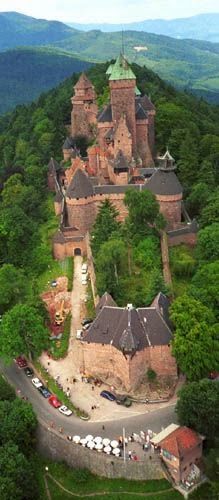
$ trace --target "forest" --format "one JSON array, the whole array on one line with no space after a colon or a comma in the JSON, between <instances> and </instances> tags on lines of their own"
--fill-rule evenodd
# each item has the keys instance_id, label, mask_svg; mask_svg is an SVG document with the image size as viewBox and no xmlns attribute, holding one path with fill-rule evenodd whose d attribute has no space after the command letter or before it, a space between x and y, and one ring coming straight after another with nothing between
<instances>
[{"instance_id":1,"label":"forest","mask_svg":"<svg viewBox=\"0 0 219 500\"><path fill-rule=\"evenodd\" d=\"M52 199L47 190L47 166L51 155L60 162L62 158L62 145L66 136L65 124L69 122L73 85L79 76L74 75L55 89L41 95L37 102L17 107L13 112L0 119L0 183L1 189L0 212L0 312L2 319L0 328L1 338L0 355L8 361L16 354L39 354L48 344L48 333L45 327L45 311L39 298L39 278L52 262L51 238L59 223L54 220ZM174 258L175 273L189 278L183 293L175 296L171 310L171 316L175 329L173 348L179 367L186 375L191 384L196 384L196 391L201 394L201 379L217 368L219 359L218 342L219 266L219 190L218 186L219 172L219 109L184 92L180 92L165 83L151 71L133 64L133 69L136 75L139 89L149 94L157 109L156 122L156 136L157 152L163 153L168 146L178 165L177 174L184 188L185 203L190 215L198 220L199 226L198 241L193 258L188 261L181 253ZM147 288L137 289L133 293L133 303L150 302L160 286L163 286L159 258L157 233L133 234L132 230L142 213L142 205L154 207L145 213L146 220L153 220L158 231L162 225L154 200L138 200L137 205L128 192L126 202L129 209L129 219L123 230L117 225L111 205L103 207L94 229L94 256L99 255L99 287L103 292L105 285L120 303L124 299L118 292L116 280L107 283L108 275L104 274L106 252L113 254L117 260L117 279L122 279L129 274L130 255L137 268L144 262L151 279ZM191 425L209 436L209 442L215 446L214 438L218 430L219 418L216 406L210 404L211 394L204 386L205 403L202 407L202 420L195 422L190 420ZM87 72L97 91L99 106L104 105L109 97L105 72L109 62L90 68ZM181 421L186 421L185 408L192 395L187 393L182 396L183 403L178 410ZM212 412L216 427L214 437L206 424ZM109 217L108 234L103 236L100 227L104 225L104 217ZM125 253L127 265L124 274L124 265L121 258ZM127 293L127 282L124 282L124 293ZM115 245L115 234L120 243ZM217 391L217 383L211 391ZM10 335L13 327L13 339Z\"/></svg>"}]
</instances>

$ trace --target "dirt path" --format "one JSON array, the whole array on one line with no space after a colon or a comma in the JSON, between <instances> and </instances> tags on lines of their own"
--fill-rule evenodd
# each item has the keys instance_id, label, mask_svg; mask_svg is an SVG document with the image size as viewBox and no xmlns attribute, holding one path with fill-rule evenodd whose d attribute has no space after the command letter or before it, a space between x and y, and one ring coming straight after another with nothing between
<instances>
[{"instance_id":1,"label":"dirt path","mask_svg":"<svg viewBox=\"0 0 219 500\"><path fill-rule=\"evenodd\" d=\"M51 474L48 473L44 475L48 477L60 488L60 489L64 491L68 494L79 498L94 497L99 496L112 495L116 494L121 495L128 495L132 496L133 495L141 497L151 497L155 496L155 497L159 494L167 493L173 491L173 488L169 488L164 490L160 490L155 492L145 492L147 493L124 491L101 491L84 494L85 493L81 494L73 492L72 492L64 487L61 483L54 478Z\"/></svg>"}]
</instances>

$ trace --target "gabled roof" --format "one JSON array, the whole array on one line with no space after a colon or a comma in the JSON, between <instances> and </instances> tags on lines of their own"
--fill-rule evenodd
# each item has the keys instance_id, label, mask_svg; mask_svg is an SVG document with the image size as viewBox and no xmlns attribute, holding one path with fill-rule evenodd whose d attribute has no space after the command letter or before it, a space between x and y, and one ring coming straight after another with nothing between
<instances>
[{"instance_id":1,"label":"gabled roof","mask_svg":"<svg viewBox=\"0 0 219 500\"><path fill-rule=\"evenodd\" d=\"M146 111L154 111L155 109L155 107L148 96L146 95L142 95L144 96L138 97L136 98L137 102L139 102Z\"/></svg>"},{"instance_id":2,"label":"gabled roof","mask_svg":"<svg viewBox=\"0 0 219 500\"><path fill-rule=\"evenodd\" d=\"M147 113L140 103L136 103L136 113L135 115L137 120L143 120L147 119L148 116Z\"/></svg>"},{"instance_id":3,"label":"gabled roof","mask_svg":"<svg viewBox=\"0 0 219 500\"><path fill-rule=\"evenodd\" d=\"M48 170L51 172L57 172L61 170L61 166L60 165L55 159L51 157L51 158L48 165Z\"/></svg>"},{"instance_id":4,"label":"gabled roof","mask_svg":"<svg viewBox=\"0 0 219 500\"><path fill-rule=\"evenodd\" d=\"M157 169L147 182L146 187L153 193L159 195L174 195L181 194L183 191L182 187L174 171L167 171L159 169Z\"/></svg>"},{"instance_id":5,"label":"gabled roof","mask_svg":"<svg viewBox=\"0 0 219 500\"><path fill-rule=\"evenodd\" d=\"M127 169L128 171L129 166L128 162L122 151L123 150L119 150L115 159L114 164L114 168L117 170L122 170Z\"/></svg>"},{"instance_id":6,"label":"gabled roof","mask_svg":"<svg viewBox=\"0 0 219 500\"><path fill-rule=\"evenodd\" d=\"M158 444L161 448L167 451L174 456L180 458L197 446L202 442L202 437L190 428L184 426L178 428Z\"/></svg>"},{"instance_id":7,"label":"gabled roof","mask_svg":"<svg viewBox=\"0 0 219 500\"><path fill-rule=\"evenodd\" d=\"M117 305L112 296L107 292L105 292L100 299L97 305L95 311L96 309L96 314L98 315L102 308L106 306L111 307L117 307Z\"/></svg>"},{"instance_id":8,"label":"gabled roof","mask_svg":"<svg viewBox=\"0 0 219 500\"><path fill-rule=\"evenodd\" d=\"M112 122L112 114L111 105L109 104L102 110L98 116L97 121L100 122Z\"/></svg>"},{"instance_id":9,"label":"gabled roof","mask_svg":"<svg viewBox=\"0 0 219 500\"><path fill-rule=\"evenodd\" d=\"M168 297L161 292L159 292L151 304L151 307L155 307L163 317L165 321L170 328L172 328L172 325L169 316L169 311L170 301Z\"/></svg>"},{"instance_id":10,"label":"gabled roof","mask_svg":"<svg viewBox=\"0 0 219 500\"><path fill-rule=\"evenodd\" d=\"M63 145L63 149L69 150L67 149L73 149L75 146L75 142L73 138L71 137L67 137L65 140L64 144Z\"/></svg>"},{"instance_id":11,"label":"gabled roof","mask_svg":"<svg viewBox=\"0 0 219 500\"><path fill-rule=\"evenodd\" d=\"M93 86L91 82L88 78L85 73L82 73L79 78L79 79L74 87L74 89L84 89L93 88Z\"/></svg>"},{"instance_id":12,"label":"gabled roof","mask_svg":"<svg viewBox=\"0 0 219 500\"><path fill-rule=\"evenodd\" d=\"M115 132L113 128L110 128L105 135L105 138L108 139L113 140Z\"/></svg>"},{"instance_id":13,"label":"gabled roof","mask_svg":"<svg viewBox=\"0 0 219 500\"><path fill-rule=\"evenodd\" d=\"M91 196L94 194L93 188L92 184L87 176L82 170L78 168L75 173L67 189L66 193L66 197L71 198L83 198Z\"/></svg>"},{"instance_id":14,"label":"gabled roof","mask_svg":"<svg viewBox=\"0 0 219 500\"><path fill-rule=\"evenodd\" d=\"M120 54L117 59L114 65L113 65L109 79L109 81L116 80L136 80L136 77L131 68L128 62L124 56L123 54Z\"/></svg>"}]
</instances>

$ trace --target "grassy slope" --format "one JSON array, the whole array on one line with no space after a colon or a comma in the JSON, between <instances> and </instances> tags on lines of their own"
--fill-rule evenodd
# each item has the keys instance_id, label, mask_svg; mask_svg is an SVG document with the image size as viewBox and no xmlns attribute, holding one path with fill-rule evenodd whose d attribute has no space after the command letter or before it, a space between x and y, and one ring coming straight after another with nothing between
<instances>
[{"instance_id":1,"label":"grassy slope","mask_svg":"<svg viewBox=\"0 0 219 500\"><path fill-rule=\"evenodd\" d=\"M46 49L30 49L18 49L0 53L0 114L8 111L17 105L30 102L35 99L43 92L58 85L63 80L75 72L79 72L87 69L90 65L87 61L82 61L73 55Z\"/></svg>"}]
</instances>

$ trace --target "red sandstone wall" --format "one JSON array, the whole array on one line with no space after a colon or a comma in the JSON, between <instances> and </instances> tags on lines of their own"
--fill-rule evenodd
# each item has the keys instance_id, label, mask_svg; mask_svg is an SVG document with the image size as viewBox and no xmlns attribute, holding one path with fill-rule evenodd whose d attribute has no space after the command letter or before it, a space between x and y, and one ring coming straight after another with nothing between
<instances>
[{"instance_id":1,"label":"red sandstone wall","mask_svg":"<svg viewBox=\"0 0 219 500\"><path fill-rule=\"evenodd\" d=\"M173 228L175 224L177 224L181 222L181 216L182 210L181 206L182 200L182 195L170 196L163 196L157 195L156 198L158 200L160 207L160 211Z\"/></svg>"},{"instance_id":2,"label":"red sandstone wall","mask_svg":"<svg viewBox=\"0 0 219 500\"><path fill-rule=\"evenodd\" d=\"M121 150L128 161L131 161L132 157L132 137L126 123L126 118L122 116L120 119L118 126L116 129L114 137L114 157L116 158L117 155Z\"/></svg>"},{"instance_id":3,"label":"red sandstone wall","mask_svg":"<svg viewBox=\"0 0 219 500\"><path fill-rule=\"evenodd\" d=\"M68 215L68 219L69 225L75 227L84 234L91 228L95 220L96 216L96 211L95 202L94 198L90 197L89 198L85 198L77 200L71 200L66 197L66 204Z\"/></svg>"},{"instance_id":4,"label":"red sandstone wall","mask_svg":"<svg viewBox=\"0 0 219 500\"><path fill-rule=\"evenodd\" d=\"M83 345L83 350L84 366L83 366L85 373L98 377L102 378L104 380L109 380L109 384L120 385L124 385L122 386L128 389L130 384L129 379L129 364L126 360L122 353L109 344L101 345L103 344L89 344L85 342Z\"/></svg>"},{"instance_id":5,"label":"red sandstone wall","mask_svg":"<svg viewBox=\"0 0 219 500\"><path fill-rule=\"evenodd\" d=\"M53 246L53 255L56 260L63 260L67 257L70 257L74 255L74 251L76 248L80 248L83 256L86 255L86 246L84 241L76 242L68 241L68 242L61 244L63 243L54 243Z\"/></svg>"},{"instance_id":6,"label":"red sandstone wall","mask_svg":"<svg viewBox=\"0 0 219 500\"><path fill-rule=\"evenodd\" d=\"M136 80L131 80L109 81L110 89L111 101L112 111L112 115L113 121L118 122L123 113L126 115L127 123L130 132L132 136L133 146L133 153L135 152L136 144L136 132L135 109L135 90Z\"/></svg>"},{"instance_id":7,"label":"red sandstone wall","mask_svg":"<svg viewBox=\"0 0 219 500\"><path fill-rule=\"evenodd\" d=\"M177 377L177 367L175 358L171 355L171 347L167 346L168 345L165 345L161 346L157 346L151 347L149 348L150 352L150 367L156 372L158 376L170 376Z\"/></svg>"},{"instance_id":8,"label":"red sandstone wall","mask_svg":"<svg viewBox=\"0 0 219 500\"><path fill-rule=\"evenodd\" d=\"M139 155L142 160L142 166L145 167L150 167L154 165L154 164L149 144L148 137L148 125L146 120L144 121L141 120L136 122L136 133L137 147L137 151Z\"/></svg>"},{"instance_id":9,"label":"red sandstone wall","mask_svg":"<svg viewBox=\"0 0 219 500\"><path fill-rule=\"evenodd\" d=\"M152 157L155 153L155 111L152 111L148 112L148 117L149 125L148 129L149 133L149 143L150 149L152 153Z\"/></svg>"}]
</instances>

